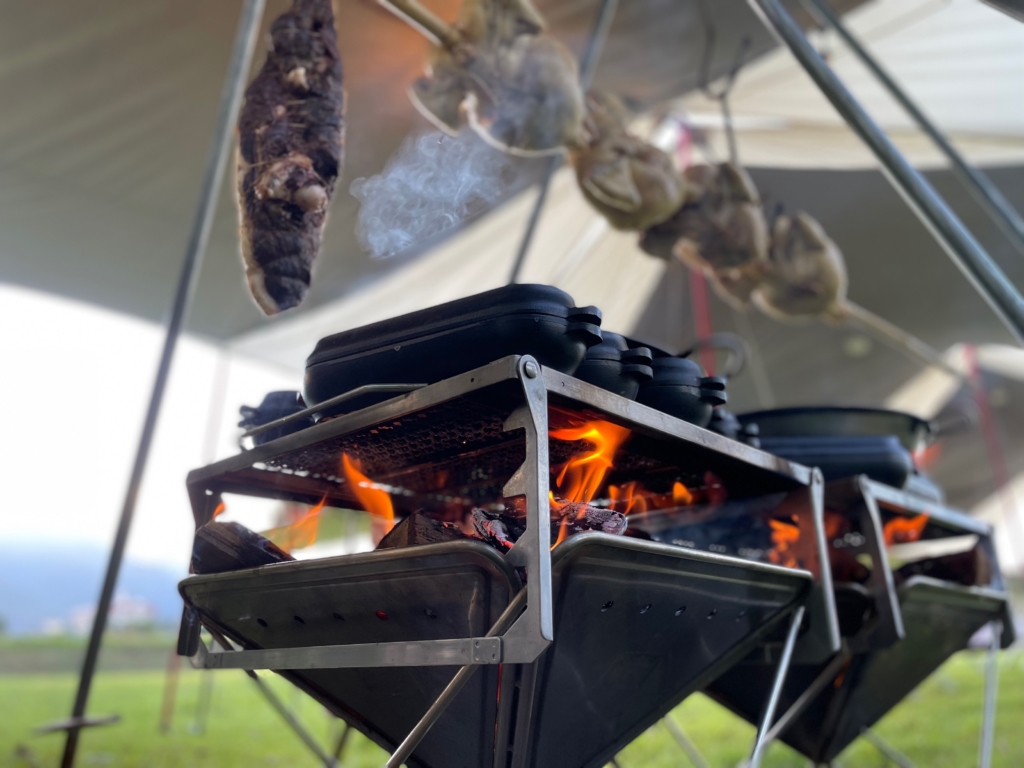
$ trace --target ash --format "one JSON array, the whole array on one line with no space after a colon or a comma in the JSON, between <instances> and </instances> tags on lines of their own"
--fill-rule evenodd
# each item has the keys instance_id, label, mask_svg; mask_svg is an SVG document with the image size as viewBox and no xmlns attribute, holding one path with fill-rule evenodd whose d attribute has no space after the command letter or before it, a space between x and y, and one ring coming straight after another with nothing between
<instances>
[{"instance_id":1,"label":"ash","mask_svg":"<svg viewBox=\"0 0 1024 768\"><path fill-rule=\"evenodd\" d=\"M485 211L497 203L514 181L517 174L513 160L490 147L466 129L456 136L435 132L408 137L380 174L369 178L359 178L352 182L350 192L362 204L357 219L356 233L362 247L376 258L391 257L418 243L427 241L459 226L468 218Z\"/></svg>"}]
</instances>

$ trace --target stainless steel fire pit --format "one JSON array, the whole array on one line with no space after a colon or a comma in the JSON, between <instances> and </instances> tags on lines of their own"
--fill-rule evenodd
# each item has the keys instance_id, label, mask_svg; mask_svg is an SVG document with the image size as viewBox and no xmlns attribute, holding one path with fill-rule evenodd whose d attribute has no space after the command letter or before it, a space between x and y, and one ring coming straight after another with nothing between
<instances>
[{"instance_id":1,"label":"stainless steel fire pit","mask_svg":"<svg viewBox=\"0 0 1024 768\"><path fill-rule=\"evenodd\" d=\"M808 604L809 626L803 628L801 642L827 656L840 647L823 534L820 475L540 366L530 357L512 357L373 406L332 419L189 474L189 488L197 527L207 523L226 491L358 509L355 495L337 468L342 452L357 457L373 480L404 491L393 496L399 515L435 498L472 502L517 497L525 498L527 530L505 557L478 541L460 541L191 577L180 586L187 605L179 649L199 666L278 670L393 754L389 766L599 766L690 693L709 683ZM549 467L564 447L547 436L551 407L597 417L630 429L610 476L613 482L695 483L711 472L735 501L776 494L807 531L801 568L777 566L730 555L596 533L578 534L550 550ZM198 641L200 623L243 650L211 653ZM789 648L796 642L799 623L791 623Z\"/></svg>"},{"instance_id":2,"label":"stainless steel fire pit","mask_svg":"<svg viewBox=\"0 0 1024 768\"><path fill-rule=\"evenodd\" d=\"M829 763L956 652L966 648L971 637L987 623L1002 630L998 639L1004 648L1014 641L1007 597L993 547L991 527L942 506L862 478L827 484L825 497L827 511L855 520L854 534L831 545L846 546L850 555L868 555L873 567L865 584L835 583L840 619L844 632L842 651L828 662L792 665L780 701L783 713L769 732L769 740L778 738L817 763ZM898 580L891 569L883 535L884 523L911 515L929 515L922 535L932 542L963 535L977 537L973 552L986 564L988 573L976 573L978 584L966 584L920 574ZM758 650L710 684L706 690L714 698L748 721L758 722L764 696L773 683L771 646Z\"/></svg>"}]
</instances>

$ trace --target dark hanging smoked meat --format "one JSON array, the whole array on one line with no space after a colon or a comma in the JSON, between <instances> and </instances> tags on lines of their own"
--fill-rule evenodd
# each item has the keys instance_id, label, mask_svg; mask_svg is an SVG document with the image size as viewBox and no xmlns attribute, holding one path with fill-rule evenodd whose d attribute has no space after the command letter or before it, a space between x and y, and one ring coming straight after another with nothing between
<instances>
[{"instance_id":1,"label":"dark hanging smoked meat","mask_svg":"<svg viewBox=\"0 0 1024 768\"><path fill-rule=\"evenodd\" d=\"M241 229L241 247L248 284L256 303L268 315L300 305L309 288L313 263L319 253L328 207L343 161L344 127L344 97L341 66L331 0L294 0L291 9L275 20L271 30L271 47L261 71L248 87L239 120L238 187Z\"/></svg>"}]
</instances>

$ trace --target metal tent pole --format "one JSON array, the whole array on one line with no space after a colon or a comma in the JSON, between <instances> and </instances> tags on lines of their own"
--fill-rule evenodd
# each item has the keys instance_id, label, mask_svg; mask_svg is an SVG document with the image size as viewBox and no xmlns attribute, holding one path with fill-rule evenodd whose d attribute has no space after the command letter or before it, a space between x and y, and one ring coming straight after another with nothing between
<instances>
[{"instance_id":1,"label":"metal tent pole","mask_svg":"<svg viewBox=\"0 0 1024 768\"><path fill-rule=\"evenodd\" d=\"M202 184L199 202L177 286L160 360L97 607L96 613L73 707L72 722L80 722L84 715L110 606L117 580L175 349L193 295L212 225L233 135L233 131L251 64L263 14L265 0L245 0L239 21L229 67L221 97L220 110ZM70 768L74 764L80 726L69 727L61 765Z\"/></svg>"},{"instance_id":2,"label":"metal tent pole","mask_svg":"<svg viewBox=\"0 0 1024 768\"><path fill-rule=\"evenodd\" d=\"M586 48L583 53L580 63L580 85L585 94L592 81L594 73L618 6L618 0L602 0L596 21ZM521 241L509 280L509 284L515 284L518 280L531 244L541 212L544 207L553 176L563 161L561 153L550 157L542 180L540 189Z\"/></svg>"},{"instance_id":3,"label":"metal tent pole","mask_svg":"<svg viewBox=\"0 0 1024 768\"><path fill-rule=\"evenodd\" d=\"M1002 193L982 171L968 164L935 124L931 121L852 34L825 0L804 0L804 4L827 25L834 29L862 62L914 120L948 159L956 176L1018 251L1024 256L1024 219Z\"/></svg>"},{"instance_id":4,"label":"metal tent pole","mask_svg":"<svg viewBox=\"0 0 1024 768\"><path fill-rule=\"evenodd\" d=\"M789 49L815 83L849 125L874 153L887 177L925 226L996 314L1019 341L1024 341L1024 299L983 248L926 180L911 166L823 60L778 0L747 0L753 9Z\"/></svg>"}]
</instances>

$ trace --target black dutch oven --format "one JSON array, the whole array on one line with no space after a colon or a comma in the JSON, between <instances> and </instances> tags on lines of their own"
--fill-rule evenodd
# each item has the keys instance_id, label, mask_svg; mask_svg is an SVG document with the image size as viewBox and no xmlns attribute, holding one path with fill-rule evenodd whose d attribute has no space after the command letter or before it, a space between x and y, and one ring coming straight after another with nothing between
<instances>
[{"instance_id":1,"label":"black dutch oven","mask_svg":"<svg viewBox=\"0 0 1024 768\"><path fill-rule=\"evenodd\" d=\"M701 427L707 427L710 422L714 408L727 402L725 378L705 376L700 366L692 360L683 357L661 356L656 352L652 363L653 377L650 381L642 383L637 398L638 402Z\"/></svg>"},{"instance_id":2,"label":"black dutch oven","mask_svg":"<svg viewBox=\"0 0 1024 768\"><path fill-rule=\"evenodd\" d=\"M626 337L603 330L601 343L589 348L585 358L574 374L576 378L607 390L631 400L635 399L642 383L651 381L654 375L651 367L652 353L649 348L641 346L630 347Z\"/></svg>"}]
</instances>

